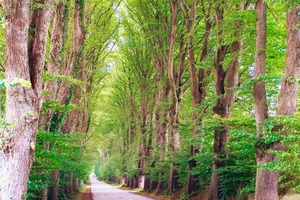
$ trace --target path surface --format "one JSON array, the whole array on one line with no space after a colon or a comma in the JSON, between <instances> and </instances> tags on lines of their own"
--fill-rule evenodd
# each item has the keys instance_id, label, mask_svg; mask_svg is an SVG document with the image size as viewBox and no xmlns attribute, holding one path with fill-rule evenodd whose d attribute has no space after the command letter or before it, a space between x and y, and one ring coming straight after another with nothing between
<instances>
[{"instance_id":1,"label":"path surface","mask_svg":"<svg viewBox=\"0 0 300 200\"><path fill-rule=\"evenodd\" d=\"M99 182L96 178L91 178L91 183L90 188L91 186L92 199L95 200L154 200L154 199L146 197L141 196L133 193L130 191L118 189L119 188L110 185L103 182Z\"/></svg>"},{"instance_id":2,"label":"path surface","mask_svg":"<svg viewBox=\"0 0 300 200\"><path fill-rule=\"evenodd\" d=\"M85 190L82 194L80 200L92 200L91 191L90 183L89 181L88 185Z\"/></svg>"}]
</instances>

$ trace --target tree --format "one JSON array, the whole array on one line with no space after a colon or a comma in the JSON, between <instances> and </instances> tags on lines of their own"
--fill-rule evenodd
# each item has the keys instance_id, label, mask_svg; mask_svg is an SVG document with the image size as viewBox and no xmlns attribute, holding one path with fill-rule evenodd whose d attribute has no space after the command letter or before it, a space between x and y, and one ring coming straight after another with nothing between
<instances>
[{"instance_id":1,"label":"tree","mask_svg":"<svg viewBox=\"0 0 300 200\"><path fill-rule=\"evenodd\" d=\"M294 115L297 109L298 83L294 81L298 79L300 74L298 58L299 52L299 29L297 25L300 19L298 15L300 8L293 3L293 8L287 11L286 18L287 16L287 46L284 77L282 81L277 112L277 116L288 115ZM256 157L258 166L268 163L273 162L276 156L268 151L273 150L285 150L279 140L265 146L263 144L263 124L268 117L267 113L268 109L266 101L266 95L264 82L257 80L253 87L254 93L258 140ZM265 60L266 38L266 4L259 0L256 5L257 15L257 47L256 45L257 52L255 66L255 78L259 78L265 74ZM259 200L262 199L278 199L278 172L265 169L257 169L256 182L255 198ZM273 131L282 131L282 125L278 125L273 128Z\"/></svg>"},{"instance_id":2,"label":"tree","mask_svg":"<svg viewBox=\"0 0 300 200\"><path fill-rule=\"evenodd\" d=\"M266 99L266 93L265 82L257 80L261 77L265 75L265 69L266 61L265 63L266 55L266 4L261 0L256 3L257 21L256 52L254 73L254 77L256 80L253 87L253 94L255 103L254 105L255 115L257 127L257 137L260 138L263 136L263 124L268 117L268 107ZM256 188L255 199L264 199L266 198L271 199L278 199L278 193L277 184L278 174L277 172L263 171L258 170L256 177ZM274 156L266 151L263 146L258 146L256 156L257 164L260 165L273 160Z\"/></svg>"},{"instance_id":3,"label":"tree","mask_svg":"<svg viewBox=\"0 0 300 200\"><path fill-rule=\"evenodd\" d=\"M48 28L50 21L51 12L47 5L51 5L51 1L40 1L45 7L35 9L33 15L37 18L33 18L32 27L36 30L31 41L28 33L30 24L30 1L25 0L21 2L17 1L5 2L1 2L6 14L5 13L6 27L5 32L6 44L6 60L5 77L9 83L16 82L16 85L7 87L6 96L6 110L5 119L7 124L1 132L2 147L0 153L0 174L2 178L0 186L0 199L24 199L26 194L27 184L30 170L33 164L38 121L42 104L42 75L45 61L46 39Z\"/></svg>"},{"instance_id":4,"label":"tree","mask_svg":"<svg viewBox=\"0 0 300 200\"><path fill-rule=\"evenodd\" d=\"M202 127L203 121L200 116L204 109L199 112L196 111L206 98L206 87L208 82L205 79L210 75L210 70L206 70L202 68L196 69L197 60L196 60L198 52L194 52L197 50L194 44L195 36L195 25L197 6L196 1L192 0L190 7L183 1L181 1L181 4L185 19L186 26L189 37L187 43L188 62L190 69L191 85L191 89L193 98L193 102L194 112L192 117L193 121L193 125L192 138L200 134L199 126ZM189 168L190 172L188 176L187 182L186 193L190 194L197 191L199 188L199 184L198 176L191 172L197 165L197 161L192 157L194 156L202 151L202 146L190 145L190 154L191 158L188 163ZM210 15L210 4L207 10L204 6L205 5L201 5L205 13L203 13L205 20L205 30L203 38L203 42L200 54L200 62L203 62L208 55L209 51L208 46L209 39L211 32L212 27L212 23L209 19Z\"/></svg>"},{"instance_id":5,"label":"tree","mask_svg":"<svg viewBox=\"0 0 300 200\"><path fill-rule=\"evenodd\" d=\"M236 31L231 35L232 39L229 44L222 36L223 32L222 24L224 24L224 17L225 11L222 5L217 5L215 9L216 11L217 39L218 48L216 49L216 53L214 61L215 81L215 90L217 97L216 103L213 109L215 114L219 115L222 118L229 119L232 115L232 110L236 97L236 87L238 87L238 72L240 65L240 61L239 56L241 52L242 39L242 35ZM221 183L218 170L219 169L226 166L226 159L228 159L229 153L226 149L226 145L229 143L230 125L221 123L215 130L214 133L213 156L213 167L212 165L213 172L211 180L209 199L213 199L216 200L220 198L221 188ZM243 3L235 6L235 11L238 13L244 11L245 7ZM223 64L228 53L229 50L231 59L226 70L225 65ZM242 22L237 19L232 25L239 31Z\"/></svg>"}]
</instances>

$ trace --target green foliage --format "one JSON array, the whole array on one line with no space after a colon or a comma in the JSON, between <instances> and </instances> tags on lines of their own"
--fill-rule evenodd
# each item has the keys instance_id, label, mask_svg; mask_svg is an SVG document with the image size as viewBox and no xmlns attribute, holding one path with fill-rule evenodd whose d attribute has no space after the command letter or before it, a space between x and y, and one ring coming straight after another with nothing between
<instances>
[{"instance_id":1,"label":"green foliage","mask_svg":"<svg viewBox=\"0 0 300 200\"><path fill-rule=\"evenodd\" d=\"M12 81L8 81L4 79L0 81L0 89L2 88L16 86L18 84L24 87L28 87L29 88L31 87L31 83L28 81L21 78L16 78Z\"/></svg>"},{"instance_id":2,"label":"green foliage","mask_svg":"<svg viewBox=\"0 0 300 200\"><path fill-rule=\"evenodd\" d=\"M226 161L226 167L220 168L217 173L219 173L221 182L222 192L222 199L226 199L226 197L230 196L234 196L238 194L241 198L245 195L254 192L255 187L254 186L256 170L255 148L254 144L256 139L255 134L248 133L246 130L240 129L235 129L231 131L231 139L229 143L227 148L230 153L229 157Z\"/></svg>"},{"instance_id":3,"label":"green foliage","mask_svg":"<svg viewBox=\"0 0 300 200\"><path fill-rule=\"evenodd\" d=\"M48 4L34 3L33 8L36 9L50 9L51 7L52 6Z\"/></svg>"},{"instance_id":4,"label":"green foliage","mask_svg":"<svg viewBox=\"0 0 300 200\"><path fill-rule=\"evenodd\" d=\"M55 80L64 82L65 83L69 85L69 86L72 85L81 85L85 82L78 80L78 79L71 76L59 75L49 74L51 73L45 72L43 75L43 80L44 82L48 81L50 82Z\"/></svg>"},{"instance_id":5,"label":"green foliage","mask_svg":"<svg viewBox=\"0 0 300 200\"><path fill-rule=\"evenodd\" d=\"M91 171L92 167L92 158L85 154L83 154L85 147L80 145L78 141L82 140L82 134L54 134L51 132L38 132L37 138L35 158L35 164L32 169L30 176L30 179L28 183L28 194L27 199L35 199L43 194L43 189L49 185L51 178L51 174L53 170L59 170L64 172L73 174L75 178L78 178L79 180L86 179Z\"/></svg>"},{"instance_id":6,"label":"green foliage","mask_svg":"<svg viewBox=\"0 0 300 200\"><path fill-rule=\"evenodd\" d=\"M280 188L283 190L290 190L299 193L300 177L298 176L300 164L299 160L300 156L299 149L298 145L300 141L299 111L293 116L279 116L275 117L271 120L272 122L272 126L284 125L285 126L280 126L282 129L275 133L269 132L268 135L273 135L270 142L281 141L284 146L284 150L270 151L276 155L274 162L268 163L262 167L266 169L274 171L274 170L279 172L280 176L279 180L280 184ZM267 136L268 139L271 136Z\"/></svg>"}]
</instances>

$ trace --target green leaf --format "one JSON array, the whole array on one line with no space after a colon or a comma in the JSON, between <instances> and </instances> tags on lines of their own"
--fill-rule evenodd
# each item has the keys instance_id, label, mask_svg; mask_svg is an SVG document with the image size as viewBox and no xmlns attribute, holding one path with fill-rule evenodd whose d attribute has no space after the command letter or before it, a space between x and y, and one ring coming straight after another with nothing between
<instances>
[{"instance_id":1,"label":"green leaf","mask_svg":"<svg viewBox=\"0 0 300 200\"><path fill-rule=\"evenodd\" d=\"M23 86L29 88L31 88L31 83L28 81L24 79L20 78L21 79L15 79L15 82L18 83Z\"/></svg>"}]
</instances>

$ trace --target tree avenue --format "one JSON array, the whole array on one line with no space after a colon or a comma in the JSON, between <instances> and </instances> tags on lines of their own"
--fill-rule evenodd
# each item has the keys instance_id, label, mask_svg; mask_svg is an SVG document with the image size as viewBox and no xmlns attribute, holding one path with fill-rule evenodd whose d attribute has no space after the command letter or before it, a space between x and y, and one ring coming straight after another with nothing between
<instances>
[{"instance_id":1,"label":"tree avenue","mask_svg":"<svg viewBox=\"0 0 300 200\"><path fill-rule=\"evenodd\" d=\"M298 106L300 66L300 3L295 0L280 1L248 0L211 1L205 0L68 0L11 0L1 2L0 39L0 118L0 200L43 200L76 199L81 189L87 181L90 173L95 173L99 180L114 182L128 188L139 188L146 192L164 196L169 199L204 199L208 200L237 199L276 200L293 198L300 199L300 168L299 157L300 131Z\"/></svg>"}]
</instances>

